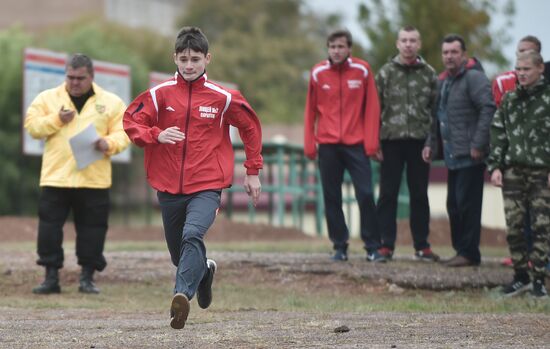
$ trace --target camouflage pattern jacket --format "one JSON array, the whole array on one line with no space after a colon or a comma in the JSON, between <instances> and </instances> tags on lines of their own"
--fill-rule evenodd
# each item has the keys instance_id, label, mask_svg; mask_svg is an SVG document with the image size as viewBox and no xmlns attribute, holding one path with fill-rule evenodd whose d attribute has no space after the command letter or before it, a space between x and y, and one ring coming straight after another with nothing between
<instances>
[{"instance_id":1,"label":"camouflage pattern jacket","mask_svg":"<svg viewBox=\"0 0 550 349\"><path fill-rule=\"evenodd\" d=\"M518 86L515 90L506 94L499 109L495 115L491 127L491 152L487 162L489 172L497 169L504 170L511 167L550 168L550 85L546 85L543 78L529 89Z\"/></svg>"},{"instance_id":2,"label":"camouflage pattern jacket","mask_svg":"<svg viewBox=\"0 0 550 349\"><path fill-rule=\"evenodd\" d=\"M401 63L397 55L381 68L376 77L376 82L381 104L381 121L380 140L410 139L427 139L430 131L432 120L432 108L434 107L437 94L437 76L435 70L419 56L415 64L409 65Z\"/></svg>"}]
</instances>

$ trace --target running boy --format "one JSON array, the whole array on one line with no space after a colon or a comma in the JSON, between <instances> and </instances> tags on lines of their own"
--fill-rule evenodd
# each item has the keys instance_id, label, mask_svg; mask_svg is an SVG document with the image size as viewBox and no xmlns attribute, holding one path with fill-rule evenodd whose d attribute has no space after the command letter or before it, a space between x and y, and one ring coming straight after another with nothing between
<instances>
[{"instance_id":1,"label":"running boy","mask_svg":"<svg viewBox=\"0 0 550 349\"><path fill-rule=\"evenodd\" d=\"M229 133L229 125L237 127L244 144L246 154L244 187L255 206L259 198L261 187L258 175L263 163L261 152L261 126L257 116L243 96L237 91L226 89L208 80L205 69L211 59L207 38L198 27L184 27L178 32L173 56L177 69L174 78L158 85L140 94L129 106L124 115L124 129L133 143L144 148L144 163L149 184L156 190L161 209L166 241L173 263L177 268L173 299L171 305L171 327L175 329L184 328L190 308L189 302L197 292L198 305L205 310L212 301L211 286L217 263L206 257L206 249L203 239L214 220L220 204L221 190L231 185L233 178L234 156Z\"/></svg>"}]
</instances>

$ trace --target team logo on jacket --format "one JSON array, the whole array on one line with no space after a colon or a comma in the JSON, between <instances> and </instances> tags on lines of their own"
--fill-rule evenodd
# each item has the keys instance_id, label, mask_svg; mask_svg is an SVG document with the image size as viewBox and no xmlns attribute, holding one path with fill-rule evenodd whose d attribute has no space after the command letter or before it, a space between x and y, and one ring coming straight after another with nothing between
<instances>
[{"instance_id":1,"label":"team logo on jacket","mask_svg":"<svg viewBox=\"0 0 550 349\"><path fill-rule=\"evenodd\" d=\"M329 90L330 89L330 85L326 84L323 84L322 87L323 90Z\"/></svg>"},{"instance_id":2,"label":"team logo on jacket","mask_svg":"<svg viewBox=\"0 0 550 349\"><path fill-rule=\"evenodd\" d=\"M96 104L95 107L97 112L101 114L103 114L106 110L106 106L104 105Z\"/></svg>"},{"instance_id":3,"label":"team logo on jacket","mask_svg":"<svg viewBox=\"0 0 550 349\"><path fill-rule=\"evenodd\" d=\"M200 117L203 118L213 119L216 118L217 114L219 109L215 107L207 106L199 106Z\"/></svg>"},{"instance_id":4,"label":"team logo on jacket","mask_svg":"<svg viewBox=\"0 0 550 349\"><path fill-rule=\"evenodd\" d=\"M348 85L348 88L351 89L357 89L361 87L362 83L362 81L360 80L349 80L347 81Z\"/></svg>"}]
</instances>

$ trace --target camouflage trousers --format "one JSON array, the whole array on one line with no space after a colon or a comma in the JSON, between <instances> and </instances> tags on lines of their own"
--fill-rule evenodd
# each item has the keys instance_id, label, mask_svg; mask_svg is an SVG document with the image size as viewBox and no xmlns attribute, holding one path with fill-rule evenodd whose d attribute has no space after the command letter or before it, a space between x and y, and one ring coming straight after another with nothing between
<instances>
[{"instance_id":1,"label":"camouflage trousers","mask_svg":"<svg viewBox=\"0 0 550 349\"><path fill-rule=\"evenodd\" d=\"M534 277L544 276L549 251L550 233L550 189L548 185L548 170L515 167L508 169L503 173L503 186L502 190L507 228L507 240L515 272L528 272L528 261L532 261ZM529 256L527 241L523 232L527 209L529 209L533 234L533 247Z\"/></svg>"}]
</instances>

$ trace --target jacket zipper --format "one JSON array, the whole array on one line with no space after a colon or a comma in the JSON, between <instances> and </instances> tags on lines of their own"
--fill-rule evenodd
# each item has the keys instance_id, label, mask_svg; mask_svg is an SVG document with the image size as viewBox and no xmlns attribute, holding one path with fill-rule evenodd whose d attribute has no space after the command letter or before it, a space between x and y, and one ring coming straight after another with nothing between
<instances>
[{"instance_id":1,"label":"jacket zipper","mask_svg":"<svg viewBox=\"0 0 550 349\"><path fill-rule=\"evenodd\" d=\"M409 113L410 107L409 109L410 99L410 94L409 96L410 91L409 80L409 76L410 70L407 69L406 72L406 80L407 100L407 104L406 102L407 107L406 111L407 117L406 116L407 124L407 137L410 137L411 133L410 128L410 117Z\"/></svg>"},{"instance_id":2,"label":"jacket zipper","mask_svg":"<svg viewBox=\"0 0 550 349\"><path fill-rule=\"evenodd\" d=\"M185 132L184 146L182 152L182 160L180 176L180 184L179 193L183 193L183 184L184 172L184 168L188 138L188 131L189 123L191 116L191 111L192 107L191 102L192 88L192 84L188 82L189 86L188 98L187 117L185 127Z\"/></svg>"},{"instance_id":3,"label":"jacket zipper","mask_svg":"<svg viewBox=\"0 0 550 349\"><path fill-rule=\"evenodd\" d=\"M343 132L342 134L343 128L343 121L342 102L343 95L342 90L342 66L339 66L338 73L339 71L339 83L340 87L339 89L340 101L339 99L340 105L339 107L340 111L340 119L340 140L343 144Z\"/></svg>"}]
</instances>

